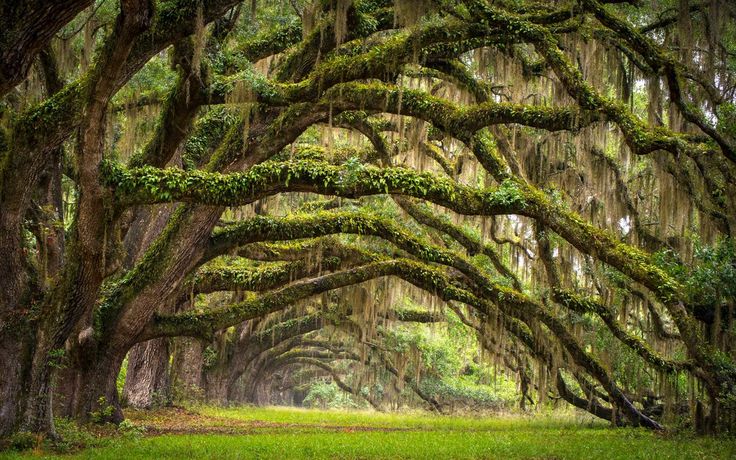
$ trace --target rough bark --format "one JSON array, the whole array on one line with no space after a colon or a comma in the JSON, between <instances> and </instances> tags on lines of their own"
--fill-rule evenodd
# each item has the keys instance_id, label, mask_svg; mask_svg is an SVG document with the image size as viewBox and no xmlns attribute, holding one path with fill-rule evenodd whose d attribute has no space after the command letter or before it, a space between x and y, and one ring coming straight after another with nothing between
<instances>
[{"instance_id":1,"label":"rough bark","mask_svg":"<svg viewBox=\"0 0 736 460\"><path fill-rule=\"evenodd\" d=\"M128 354L127 372L122 397L124 404L132 407L146 409L167 404L171 401L169 370L169 339L155 339L135 345Z\"/></svg>"},{"instance_id":2,"label":"rough bark","mask_svg":"<svg viewBox=\"0 0 736 460\"><path fill-rule=\"evenodd\" d=\"M3 364L3 370L0 374L0 392L3 396L0 400L0 437L7 436L18 428L28 395L27 380L30 369L29 363L32 352L32 336L29 332L22 329L14 331L0 327L0 360Z\"/></svg>"},{"instance_id":3,"label":"rough bark","mask_svg":"<svg viewBox=\"0 0 736 460\"><path fill-rule=\"evenodd\" d=\"M2 17L2 27L0 27L0 98L7 93L25 78L38 53L47 45L58 31L85 8L92 4L92 0L76 0L64 2L47 2L43 0L17 2L4 2L0 8L0 17Z\"/></svg>"},{"instance_id":4,"label":"rough bark","mask_svg":"<svg viewBox=\"0 0 736 460\"><path fill-rule=\"evenodd\" d=\"M114 350L109 349L97 349L92 353L85 355L78 367L80 385L77 390L77 396L71 415L76 421L84 422L107 423L105 422L119 423L124 419L117 388L117 378L123 361L128 350Z\"/></svg>"},{"instance_id":5,"label":"rough bark","mask_svg":"<svg viewBox=\"0 0 736 460\"><path fill-rule=\"evenodd\" d=\"M178 337L173 340L173 359L171 371L171 387L176 396L180 394L184 396L189 395L193 396L202 391L203 385L203 378L202 374L203 366L203 355L204 345L200 340L186 337Z\"/></svg>"}]
</instances>

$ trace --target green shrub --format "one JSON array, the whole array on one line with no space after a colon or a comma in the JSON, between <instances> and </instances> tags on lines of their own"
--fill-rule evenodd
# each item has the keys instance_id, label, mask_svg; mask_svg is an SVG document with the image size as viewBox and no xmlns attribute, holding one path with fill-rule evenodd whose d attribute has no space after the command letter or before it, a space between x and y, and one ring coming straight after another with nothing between
<instances>
[{"instance_id":1,"label":"green shrub","mask_svg":"<svg viewBox=\"0 0 736 460\"><path fill-rule=\"evenodd\" d=\"M329 382L319 381L311 385L308 393L303 402L305 407L325 409L332 408L336 409L357 408L364 406L355 401L352 396L340 390L334 382Z\"/></svg>"},{"instance_id":2,"label":"green shrub","mask_svg":"<svg viewBox=\"0 0 736 460\"><path fill-rule=\"evenodd\" d=\"M145 427L137 425L129 420L125 419L119 424L117 429L119 433L127 438L133 438L140 437L145 431Z\"/></svg>"},{"instance_id":3,"label":"green shrub","mask_svg":"<svg viewBox=\"0 0 736 460\"><path fill-rule=\"evenodd\" d=\"M80 426L72 420L65 418L58 418L54 420L57 433L57 439L50 443L50 447L54 450L61 453L66 453L97 445L100 443L100 439L84 427Z\"/></svg>"},{"instance_id":4,"label":"green shrub","mask_svg":"<svg viewBox=\"0 0 736 460\"><path fill-rule=\"evenodd\" d=\"M90 412L90 420L94 423L104 423L109 421L114 411L114 407L107 403L106 397L102 396L98 400L98 410Z\"/></svg>"},{"instance_id":5,"label":"green shrub","mask_svg":"<svg viewBox=\"0 0 736 460\"><path fill-rule=\"evenodd\" d=\"M10 437L6 442L7 448L14 450L25 450L33 448L37 446L38 442L38 437L32 433L27 431L19 431L10 436Z\"/></svg>"}]
</instances>

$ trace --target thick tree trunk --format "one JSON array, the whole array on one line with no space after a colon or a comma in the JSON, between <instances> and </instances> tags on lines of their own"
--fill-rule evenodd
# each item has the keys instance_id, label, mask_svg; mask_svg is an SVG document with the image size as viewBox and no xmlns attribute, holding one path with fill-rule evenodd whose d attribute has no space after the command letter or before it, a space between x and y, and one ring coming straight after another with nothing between
<instances>
[{"instance_id":1,"label":"thick tree trunk","mask_svg":"<svg viewBox=\"0 0 736 460\"><path fill-rule=\"evenodd\" d=\"M226 364L224 365L219 364L214 368L210 369L206 372L204 377L205 385L205 394L207 401L219 404L225 404L227 401L228 379L229 371Z\"/></svg>"},{"instance_id":2,"label":"thick tree trunk","mask_svg":"<svg viewBox=\"0 0 736 460\"><path fill-rule=\"evenodd\" d=\"M252 343L249 322L245 322L238 326L238 340L234 346L235 348L229 359L226 380L226 392L225 397L228 402L233 402L238 400L238 383L244 371L248 368L250 363L254 357L256 352L261 350L257 343ZM250 322L251 326L254 323Z\"/></svg>"},{"instance_id":3,"label":"thick tree trunk","mask_svg":"<svg viewBox=\"0 0 736 460\"><path fill-rule=\"evenodd\" d=\"M150 408L154 406L168 404L171 398L169 372L169 340L165 338L160 338L141 343L134 346L128 355L128 364L125 384L123 390L123 402L131 407L140 408Z\"/></svg>"},{"instance_id":4,"label":"thick tree trunk","mask_svg":"<svg viewBox=\"0 0 736 460\"><path fill-rule=\"evenodd\" d=\"M242 378L242 381L245 388L245 402L250 404L261 405L262 394L259 394L263 381L267 378L268 370L268 360L266 352L252 361Z\"/></svg>"},{"instance_id":5,"label":"thick tree trunk","mask_svg":"<svg viewBox=\"0 0 736 460\"><path fill-rule=\"evenodd\" d=\"M173 365L171 372L171 385L173 390L188 395L194 392L201 392L203 385L203 376L202 378L204 356L203 355L204 345L200 340L186 337L174 339Z\"/></svg>"},{"instance_id":6,"label":"thick tree trunk","mask_svg":"<svg viewBox=\"0 0 736 460\"><path fill-rule=\"evenodd\" d=\"M78 403L79 392L82 386L82 376L76 366L70 366L56 373L54 388L53 409L55 416L68 418L73 417L74 409Z\"/></svg>"},{"instance_id":7,"label":"thick tree trunk","mask_svg":"<svg viewBox=\"0 0 736 460\"><path fill-rule=\"evenodd\" d=\"M254 384L258 377L263 372L264 366L264 362L261 358L262 354L270 348L259 343L251 343L250 346L238 351L230 366L227 387L227 397L228 401L235 401L247 403L254 403L255 397L253 392Z\"/></svg>"},{"instance_id":8,"label":"thick tree trunk","mask_svg":"<svg viewBox=\"0 0 736 460\"><path fill-rule=\"evenodd\" d=\"M80 370L80 379L82 383L72 417L81 422L107 422L118 423L124 420L117 389L117 378L127 349L123 350L109 350L98 354L97 359L88 361L87 366Z\"/></svg>"},{"instance_id":9,"label":"thick tree trunk","mask_svg":"<svg viewBox=\"0 0 736 460\"><path fill-rule=\"evenodd\" d=\"M40 353L36 352L33 361L30 381L31 385L24 417L23 425L24 429L34 432L44 433L48 434L52 438L56 436L53 421L53 414L52 401L53 396L52 387L53 369L48 360L41 356L48 356L48 353Z\"/></svg>"},{"instance_id":10,"label":"thick tree trunk","mask_svg":"<svg viewBox=\"0 0 736 460\"><path fill-rule=\"evenodd\" d=\"M19 426L23 416L27 393L27 379L30 368L30 357L33 351L32 346L33 339L27 319L29 300L29 281L27 261L24 253L21 226L23 219L22 209L28 195L27 190L23 189L23 196L19 197L21 191L2 189L0 194L4 198L0 204L0 369L0 437L9 434ZM4 195L8 192L17 193L14 195ZM4 178L0 177L5 187Z\"/></svg>"},{"instance_id":11,"label":"thick tree trunk","mask_svg":"<svg viewBox=\"0 0 736 460\"><path fill-rule=\"evenodd\" d=\"M77 204L75 224L72 228L65 273L54 291L42 305L37 345L33 356L28 405L25 412L24 425L27 430L54 435L52 403L52 381L56 358L77 324L90 324L101 285L109 268L106 264L106 256L109 225L107 213L103 212L107 192L100 184L100 166L105 149L106 118L109 101L117 89L115 82L132 48L134 38L146 30L150 22L153 9L148 0L127 0L121 3L121 10L111 37L111 46L104 48L92 72L85 116L85 123L81 131L77 153L79 194ZM102 385L106 383L98 378L84 381L88 385ZM118 362L115 370L119 369L122 358L114 357ZM114 390L114 401L118 399Z\"/></svg>"},{"instance_id":12,"label":"thick tree trunk","mask_svg":"<svg viewBox=\"0 0 736 460\"><path fill-rule=\"evenodd\" d=\"M70 325L71 318L58 321L62 324L57 324L52 317L45 322L41 324L37 333L35 347L30 360L30 372L26 382L28 389L28 397L23 417L23 429L33 432L44 433L52 438L56 436L53 421L53 383L56 371L64 365L66 350L64 346ZM47 313L64 314L55 308L47 310Z\"/></svg>"},{"instance_id":13,"label":"thick tree trunk","mask_svg":"<svg viewBox=\"0 0 736 460\"><path fill-rule=\"evenodd\" d=\"M0 438L12 433L20 424L27 397L27 390L26 383L29 370L29 365L31 352L30 339L21 334L16 334L0 328L0 361L2 369L0 373L0 421Z\"/></svg>"},{"instance_id":14,"label":"thick tree trunk","mask_svg":"<svg viewBox=\"0 0 736 460\"><path fill-rule=\"evenodd\" d=\"M270 390L271 378L264 377L262 378L257 378L252 384L251 401L254 405L259 406L267 406L270 402Z\"/></svg>"},{"instance_id":15,"label":"thick tree trunk","mask_svg":"<svg viewBox=\"0 0 736 460\"><path fill-rule=\"evenodd\" d=\"M230 384L228 391L228 401L232 403L241 404L246 403L245 392L245 385L242 380L239 378Z\"/></svg>"}]
</instances>

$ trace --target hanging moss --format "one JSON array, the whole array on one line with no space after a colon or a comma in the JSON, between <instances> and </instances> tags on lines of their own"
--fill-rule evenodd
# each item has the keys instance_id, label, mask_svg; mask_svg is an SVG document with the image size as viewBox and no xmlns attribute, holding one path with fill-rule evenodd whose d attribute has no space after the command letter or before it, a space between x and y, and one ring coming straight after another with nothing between
<instances>
[{"instance_id":1,"label":"hanging moss","mask_svg":"<svg viewBox=\"0 0 736 460\"><path fill-rule=\"evenodd\" d=\"M692 368L692 363L671 361L660 356L643 340L626 332L618 323L614 316L614 312L603 304L593 299L581 297L575 294L559 289L554 289L553 293L555 300L574 311L581 313L593 313L602 318L616 336L620 339L628 346L639 354L651 364L667 372L676 372Z\"/></svg>"}]
</instances>

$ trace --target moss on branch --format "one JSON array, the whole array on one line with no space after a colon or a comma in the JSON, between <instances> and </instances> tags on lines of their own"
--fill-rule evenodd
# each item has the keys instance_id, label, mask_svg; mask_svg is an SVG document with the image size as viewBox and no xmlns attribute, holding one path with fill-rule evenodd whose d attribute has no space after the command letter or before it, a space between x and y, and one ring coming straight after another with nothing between
<instances>
[{"instance_id":1,"label":"moss on branch","mask_svg":"<svg viewBox=\"0 0 736 460\"><path fill-rule=\"evenodd\" d=\"M264 32L259 34L243 43L234 53L238 57L253 62L281 52L293 45L299 43L302 39L302 24L298 21L291 21L285 24L270 28Z\"/></svg>"},{"instance_id":2,"label":"moss on branch","mask_svg":"<svg viewBox=\"0 0 736 460\"><path fill-rule=\"evenodd\" d=\"M487 102L466 106L460 106L444 99L433 96L424 91L407 89L383 83L361 83L353 82L336 85L324 95L324 100L329 101L335 107L345 110L367 110L397 113L423 119L433 124L437 128L465 141L481 128L501 124L518 124L553 131L565 130L574 132L594 122L602 119L600 113L592 111L582 111L575 107L550 107L526 104Z\"/></svg>"},{"instance_id":3,"label":"moss on branch","mask_svg":"<svg viewBox=\"0 0 736 460\"><path fill-rule=\"evenodd\" d=\"M525 215L526 201L518 186L512 182L504 183L499 187L481 190L460 185L450 180L401 168L379 168L364 166L355 169L308 161L293 161L289 162L267 162L255 166L245 173L224 174L201 171L186 171L174 168L162 169L147 167L127 169L114 162L106 162L104 166L104 182L114 188L117 200L124 205L172 202L188 202L211 205L235 206L250 203L263 197L283 192L308 192L354 198L367 195L386 194L400 194L425 199L447 207L463 214L476 214L491 215L516 213Z\"/></svg>"},{"instance_id":4,"label":"moss on branch","mask_svg":"<svg viewBox=\"0 0 736 460\"><path fill-rule=\"evenodd\" d=\"M552 294L555 301L580 314L591 313L599 316L619 340L637 353L648 363L666 372L676 372L682 370L691 370L693 364L688 361L677 361L666 359L655 351L641 338L633 335L626 331L618 322L615 317L615 312L607 306L593 298L584 297L562 289L553 289Z\"/></svg>"},{"instance_id":5,"label":"moss on branch","mask_svg":"<svg viewBox=\"0 0 736 460\"><path fill-rule=\"evenodd\" d=\"M425 310L414 308L401 308L393 311L393 316L395 320L403 322L430 323L447 321L445 315L441 313L432 312Z\"/></svg>"},{"instance_id":6,"label":"moss on branch","mask_svg":"<svg viewBox=\"0 0 736 460\"><path fill-rule=\"evenodd\" d=\"M386 261L381 261L299 282L219 310L207 312L190 312L173 315L156 316L142 336L146 338L187 335L205 337L225 328L266 314L284 309L299 300L342 287L348 286L385 276L397 276L447 301L454 300L473 305L488 305L467 291L455 286L441 270L433 268L421 263L405 259L397 259Z\"/></svg>"},{"instance_id":7,"label":"moss on branch","mask_svg":"<svg viewBox=\"0 0 736 460\"><path fill-rule=\"evenodd\" d=\"M198 293L207 293L219 291L263 291L280 287L294 280L316 275L337 269L350 267L350 263L335 257L322 257L319 264L308 264L303 260L288 262L262 263L254 267L252 262L244 264L229 259L226 263L208 264L198 270L193 281L193 292Z\"/></svg>"}]
</instances>

